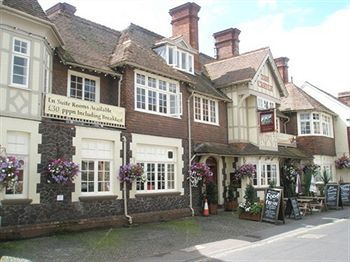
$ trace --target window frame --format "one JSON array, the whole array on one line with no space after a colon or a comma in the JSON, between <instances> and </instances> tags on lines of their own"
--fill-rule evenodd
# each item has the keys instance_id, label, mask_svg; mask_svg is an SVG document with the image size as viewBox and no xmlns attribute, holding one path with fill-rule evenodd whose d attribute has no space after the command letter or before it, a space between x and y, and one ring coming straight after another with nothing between
<instances>
[{"instance_id":1,"label":"window frame","mask_svg":"<svg viewBox=\"0 0 350 262\"><path fill-rule=\"evenodd\" d=\"M269 187L269 181L271 181L271 179L269 180L267 175L267 167L270 166L270 171L272 170L271 166L275 166L274 172L275 170L275 177L273 177L271 172L271 178L275 178L275 181L276 185L280 185L280 178L279 165L276 161L267 161L259 161L259 164L253 163L251 164L255 165L256 169L256 173L254 174L252 178L253 184L254 187L263 188ZM263 177L263 172L266 172L266 176Z\"/></svg>"},{"instance_id":2,"label":"window frame","mask_svg":"<svg viewBox=\"0 0 350 262\"><path fill-rule=\"evenodd\" d=\"M134 75L134 110L140 112L176 118L181 118L182 114L182 94L180 91L180 87L177 81L172 80L152 74L144 72L139 70L135 70ZM155 79L155 86L149 84L149 79ZM139 81L139 79L143 79L144 75L144 81ZM143 97L145 100L138 100ZM141 92L144 95L140 96ZM165 94L166 99L163 98Z\"/></svg>"},{"instance_id":3,"label":"window frame","mask_svg":"<svg viewBox=\"0 0 350 262\"><path fill-rule=\"evenodd\" d=\"M326 113L314 111L305 111L303 112L298 112L297 116L298 130L298 135L301 136L320 136L334 138L333 125L333 120L332 116ZM310 131L309 133L302 133L302 123L309 123ZM319 133L315 132L315 125L317 122L319 129ZM308 115L309 118L305 120L303 118L302 120L302 115ZM318 119L314 119L314 115L318 115ZM324 128L325 126L328 132L324 132Z\"/></svg>"},{"instance_id":4,"label":"window frame","mask_svg":"<svg viewBox=\"0 0 350 262\"><path fill-rule=\"evenodd\" d=\"M109 195L113 194L113 186L114 186L112 178L114 174L114 164L115 158L114 160L115 148L114 141L110 140L103 140L91 138L85 138L80 141L82 145L80 154L80 162L81 172L79 181L80 193L81 196L88 196ZM88 182L89 182L88 178L85 180L83 180L83 175L82 173L86 170L83 170L83 161L92 162L94 163L94 168L93 172L94 178L93 182L94 184L94 191L88 192L83 192L82 188L83 181L87 183L87 189L88 187ZM99 162L109 162L109 191L104 191L98 192L99 181ZM106 145L109 145L109 149L107 151L105 148ZM99 155L98 156L99 152L103 154L103 156ZM96 148L98 148L101 150L96 151ZM86 150L85 155L82 151ZM91 146L92 143L95 146ZM107 156L105 152L108 152ZM93 153L90 151L94 151Z\"/></svg>"},{"instance_id":5,"label":"window frame","mask_svg":"<svg viewBox=\"0 0 350 262\"><path fill-rule=\"evenodd\" d=\"M272 109L276 108L276 103L272 101L261 97L257 97L257 103L256 105L258 110L263 110ZM263 106L266 104L268 106Z\"/></svg>"},{"instance_id":6,"label":"window frame","mask_svg":"<svg viewBox=\"0 0 350 262\"><path fill-rule=\"evenodd\" d=\"M10 75L11 81L10 79L11 86L29 89L29 76L30 68L31 46L31 42L28 40L18 37L13 37L12 42L12 46L11 51L12 55L11 68L11 77ZM19 57L25 59L26 63L25 68L25 76L24 74L25 80L25 84L14 83L13 79L14 75L14 63L15 57ZM15 42L16 40L27 44L26 53L15 51Z\"/></svg>"},{"instance_id":7,"label":"window frame","mask_svg":"<svg viewBox=\"0 0 350 262\"><path fill-rule=\"evenodd\" d=\"M99 103L100 101L100 78L96 76L82 73L77 71L69 70L68 69L67 80L67 97L73 98L74 99L78 99L83 101ZM71 76L74 76L83 78L82 91L82 98L72 97L71 94ZM86 100L85 97L85 81L86 79L95 81L96 84L95 89L95 101Z\"/></svg>"},{"instance_id":8,"label":"window frame","mask_svg":"<svg viewBox=\"0 0 350 262\"><path fill-rule=\"evenodd\" d=\"M7 131L7 148L9 148L8 143L9 145L8 137L9 139L9 133L16 134L16 136L20 135L25 136L26 142L26 153L14 153L10 150L8 150L7 155L11 155L16 157L17 159L25 161L21 168L22 171L23 169L22 193L18 194L10 194L6 193L6 188L4 191L4 195L5 199L27 199L28 197L28 180L30 161L30 134L26 132L12 130L8 130L10 131Z\"/></svg>"},{"instance_id":9,"label":"window frame","mask_svg":"<svg viewBox=\"0 0 350 262\"><path fill-rule=\"evenodd\" d=\"M199 95L194 95L193 98L193 118L195 122L203 123L208 124L215 125L219 125L219 101L217 100L211 99L211 98ZM214 117L213 117L212 112L213 107L214 109L215 109L215 113ZM214 118L216 119L212 121L211 122L212 118ZM206 108L204 101L206 101ZM212 105L212 103L214 103L214 107ZM200 116L200 119L198 119L198 116ZM205 120L206 117L209 120ZM198 108L198 104L199 106L201 108Z\"/></svg>"}]
</instances>

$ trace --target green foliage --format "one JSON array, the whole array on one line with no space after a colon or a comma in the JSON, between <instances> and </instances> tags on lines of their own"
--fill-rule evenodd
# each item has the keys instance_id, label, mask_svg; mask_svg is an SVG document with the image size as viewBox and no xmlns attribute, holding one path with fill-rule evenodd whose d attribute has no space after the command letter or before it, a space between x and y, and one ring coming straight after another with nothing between
<instances>
[{"instance_id":1,"label":"green foliage","mask_svg":"<svg viewBox=\"0 0 350 262\"><path fill-rule=\"evenodd\" d=\"M269 188L275 188L277 183L276 182L275 180L271 180L269 183Z\"/></svg>"},{"instance_id":2,"label":"green foliage","mask_svg":"<svg viewBox=\"0 0 350 262\"><path fill-rule=\"evenodd\" d=\"M257 200L257 194L256 190L252 184L250 184L252 183L248 184L245 190L245 193L244 198L245 198L247 202L252 203L256 202Z\"/></svg>"},{"instance_id":3,"label":"green foliage","mask_svg":"<svg viewBox=\"0 0 350 262\"><path fill-rule=\"evenodd\" d=\"M328 170L323 170L322 175L321 173L320 177L324 184L325 185L329 183L331 179L331 175L326 171Z\"/></svg>"},{"instance_id":4,"label":"green foliage","mask_svg":"<svg viewBox=\"0 0 350 262\"><path fill-rule=\"evenodd\" d=\"M208 201L208 203L213 204L217 204L218 202L218 188L216 184L214 182L210 181L206 186L206 194L205 194Z\"/></svg>"},{"instance_id":5,"label":"green foliage","mask_svg":"<svg viewBox=\"0 0 350 262\"><path fill-rule=\"evenodd\" d=\"M224 192L224 196L227 201L232 201L236 199L235 194L235 186L234 188L233 184L228 185L230 186L225 186Z\"/></svg>"}]
</instances>

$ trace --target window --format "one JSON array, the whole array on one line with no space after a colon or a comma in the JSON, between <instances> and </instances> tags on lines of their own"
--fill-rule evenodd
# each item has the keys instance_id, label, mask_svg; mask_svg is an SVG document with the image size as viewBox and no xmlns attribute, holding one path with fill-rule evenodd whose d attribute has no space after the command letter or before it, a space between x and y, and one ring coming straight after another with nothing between
<instances>
[{"instance_id":1,"label":"window","mask_svg":"<svg viewBox=\"0 0 350 262\"><path fill-rule=\"evenodd\" d=\"M11 198L12 197L25 197L26 193L26 183L28 174L29 154L29 136L27 133L11 131L7 133L7 154L10 155L16 156L16 158L23 161L24 163L21 168L18 176L18 180L13 187L7 187L5 191L6 196Z\"/></svg>"},{"instance_id":2,"label":"window","mask_svg":"<svg viewBox=\"0 0 350 262\"><path fill-rule=\"evenodd\" d=\"M135 75L136 80L135 87L136 88L135 105L136 110L141 111L158 114L170 116L175 116L179 117L182 113L182 95L179 91L178 84L165 79L161 79L153 75L151 76L137 72Z\"/></svg>"},{"instance_id":3,"label":"window","mask_svg":"<svg viewBox=\"0 0 350 262\"><path fill-rule=\"evenodd\" d=\"M12 52L13 50L12 65L12 72L11 83L18 86L23 87L28 87L28 75L29 69L30 47L30 42L22 39L14 38L13 41L13 47Z\"/></svg>"},{"instance_id":4,"label":"window","mask_svg":"<svg viewBox=\"0 0 350 262\"><path fill-rule=\"evenodd\" d=\"M325 175L328 177L330 177L330 181L333 181L332 166L331 164L321 164L320 167L321 167L318 172L318 174L319 175L315 176L317 184L318 183L323 183L322 177Z\"/></svg>"},{"instance_id":5,"label":"window","mask_svg":"<svg viewBox=\"0 0 350 262\"><path fill-rule=\"evenodd\" d=\"M44 91L45 93L49 93L50 92L49 88L50 84L51 72L51 57L49 51L45 50L45 56L44 73Z\"/></svg>"},{"instance_id":6,"label":"window","mask_svg":"<svg viewBox=\"0 0 350 262\"><path fill-rule=\"evenodd\" d=\"M265 99L258 97L257 98L257 106L258 110L262 110L271 109L275 108L275 103L266 99Z\"/></svg>"},{"instance_id":7,"label":"window","mask_svg":"<svg viewBox=\"0 0 350 262\"><path fill-rule=\"evenodd\" d=\"M144 174L146 175L146 182L137 182L136 190L143 193L152 192L157 192L172 191L176 190L176 170L177 152L176 148L165 146L138 144L136 150L136 162L141 164L144 170Z\"/></svg>"},{"instance_id":8,"label":"window","mask_svg":"<svg viewBox=\"0 0 350 262\"><path fill-rule=\"evenodd\" d=\"M332 128L332 121L331 116L328 115L323 113L312 112L312 113L307 112L303 112L298 114L299 120L299 134L302 135L321 135L329 137L333 137Z\"/></svg>"},{"instance_id":9,"label":"window","mask_svg":"<svg viewBox=\"0 0 350 262\"><path fill-rule=\"evenodd\" d=\"M111 191L111 176L113 160L113 142L108 141L92 140L82 140L82 147L81 178L81 193L99 194L108 193Z\"/></svg>"},{"instance_id":10,"label":"window","mask_svg":"<svg viewBox=\"0 0 350 262\"><path fill-rule=\"evenodd\" d=\"M156 48L155 51L166 60L167 64L168 64L182 71L183 71L194 74L194 64L193 55L188 52L178 48L175 46L166 46L165 53L163 47Z\"/></svg>"},{"instance_id":11,"label":"window","mask_svg":"<svg viewBox=\"0 0 350 262\"><path fill-rule=\"evenodd\" d=\"M70 97L94 102L99 102L99 78L77 72L69 71L68 76L68 93Z\"/></svg>"},{"instance_id":12,"label":"window","mask_svg":"<svg viewBox=\"0 0 350 262\"><path fill-rule=\"evenodd\" d=\"M273 181L277 184L279 183L278 176L278 165L270 162L263 162L258 165L259 166L255 165L256 169L256 173L252 177L252 181L254 186L269 186L269 183Z\"/></svg>"},{"instance_id":13,"label":"window","mask_svg":"<svg viewBox=\"0 0 350 262\"><path fill-rule=\"evenodd\" d=\"M214 124L218 124L218 103L217 101L202 97L198 96L194 96L194 117L195 121L200 122L210 123Z\"/></svg>"},{"instance_id":14,"label":"window","mask_svg":"<svg viewBox=\"0 0 350 262\"><path fill-rule=\"evenodd\" d=\"M139 182L137 184L137 191L160 191L175 190L175 164L171 163L141 163L144 169L145 174L147 179L145 183Z\"/></svg>"}]
</instances>

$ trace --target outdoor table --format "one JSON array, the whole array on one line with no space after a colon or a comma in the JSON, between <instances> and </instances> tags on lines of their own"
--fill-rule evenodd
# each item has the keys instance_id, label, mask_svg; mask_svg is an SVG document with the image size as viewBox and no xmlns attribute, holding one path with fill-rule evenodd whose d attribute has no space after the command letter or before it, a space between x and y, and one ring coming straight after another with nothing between
<instances>
[{"instance_id":1,"label":"outdoor table","mask_svg":"<svg viewBox=\"0 0 350 262\"><path fill-rule=\"evenodd\" d=\"M311 211L317 211L319 212L323 210L327 210L327 208L325 204L325 197L315 196L300 196L300 199L309 199L313 201L310 204L310 205L313 210Z\"/></svg>"},{"instance_id":2,"label":"outdoor table","mask_svg":"<svg viewBox=\"0 0 350 262\"><path fill-rule=\"evenodd\" d=\"M312 211L311 202L314 200L310 199L302 198L298 198L297 200L299 204L299 207L303 214L304 217L307 213L309 214L312 214Z\"/></svg>"}]
</instances>

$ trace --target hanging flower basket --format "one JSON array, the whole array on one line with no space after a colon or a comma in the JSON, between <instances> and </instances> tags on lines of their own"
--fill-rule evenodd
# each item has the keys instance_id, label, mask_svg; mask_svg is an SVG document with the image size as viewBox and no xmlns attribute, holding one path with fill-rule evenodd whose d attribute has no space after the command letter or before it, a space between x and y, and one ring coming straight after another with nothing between
<instances>
[{"instance_id":1,"label":"hanging flower basket","mask_svg":"<svg viewBox=\"0 0 350 262\"><path fill-rule=\"evenodd\" d=\"M189 174L188 179L190 182L192 187L197 187L199 182L199 181L206 180L214 175L213 174L212 171L211 173L209 166L204 163L195 163L191 166Z\"/></svg>"},{"instance_id":2,"label":"hanging flower basket","mask_svg":"<svg viewBox=\"0 0 350 262\"><path fill-rule=\"evenodd\" d=\"M54 159L49 162L47 166L45 171L47 180L47 183L52 184L68 184L73 182L74 178L78 175L79 171L79 166L73 162L61 159Z\"/></svg>"},{"instance_id":3,"label":"hanging flower basket","mask_svg":"<svg viewBox=\"0 0 350 262\"><path fill-rule=\"evenodd\" d=\"M243 177L247 177L251 178L256 172L256 170L255 165L248 163L241 165L235 172L235 176L236 180L242 179Z\"/></svg>"},{"instance_id":4,"label":"hanging flower basket","mask_svg":"<svg viewBox=\"0 0 350 262\"><path fill-rule=\"evenodd\" d=\"M336 168L339 169L350 168L350 157L349 157L344 154L344 155L339 158L335 161Z\"/></svg>"},{"instance_id":5,"label":"hanging flower basket","mask_svg":"<svg viewBox=\"0 0 350 262\"><path fill-rule=\"evenodd\" d=\"M19 171L22 165L23 165L23 161L22 160L18 160L15 156L0 156L0 190L2 186L3 187L10 187L14 185L18 180Z\"/></svg>"},{"instance_id":6,"label":"hanging flower basket","mask_svg":"<svg viewBox=\"0 0 350 262\"><path fill-rule=\"evenodd\" d=\"M125 182L129 184L130 184L134 181L146 182L146 176L144 175L144 171L143 167L139 164L127 164L122 166L121 165L119 172L119 179L121 182Z\"/></svg>"}]
</instances>

